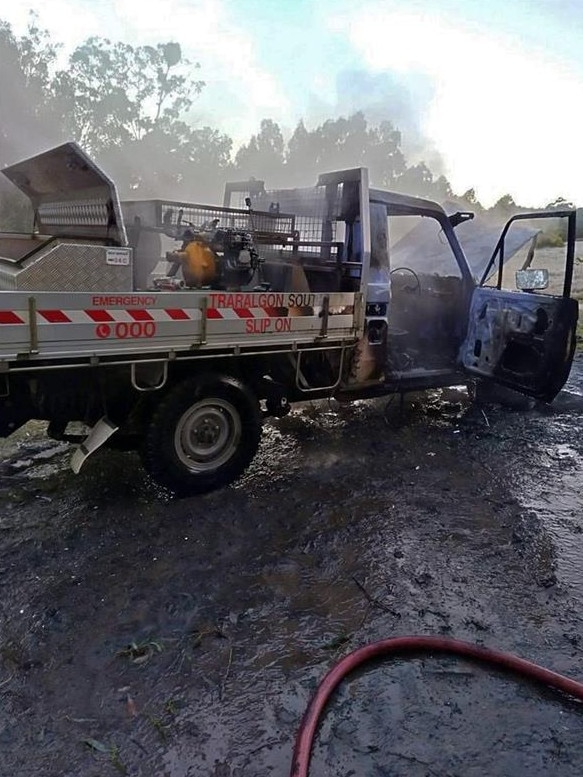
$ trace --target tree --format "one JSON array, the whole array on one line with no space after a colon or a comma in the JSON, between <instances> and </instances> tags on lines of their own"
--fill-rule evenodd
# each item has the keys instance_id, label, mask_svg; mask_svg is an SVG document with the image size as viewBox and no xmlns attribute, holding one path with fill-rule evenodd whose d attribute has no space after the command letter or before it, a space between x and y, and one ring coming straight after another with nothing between
<instances>
[{"instance_id":1,"label":"tree","mask_svg":"<svg viewBox=\"0 0 583 777\"><path fill-rule=\"evenodd\" d=\"M205 84L193 78L193 71L199 67L184 59L179 44L173 42L139 47L92 37L71 53L68 69L55 72L57 45L52 43L47 32L40 29L32 15L26 35L17 39L8 24L0 22L0 165L5 165L67 140L75 140L109 170L124 193L174 194L182 181L216 183L217 171L230 164L231 139L210 128L194 129L180 119ZM7 188L0 183L1 207L4 218L13 223L23 208L16 193L1 194Z\"/></svg>"},{"instance_id":2,"label":"tree","mask_svg":"<svg viewBox=\"0 0 583 777\"><path fill-rule=\"evenodd\" d=\"M560 196L554 200L546 205L544 208L546 210L566 210L575 209L576 205L571 201L570 201Z\"/></svg>"},{"instance_id":3,"label":"tree","mask_svg":"<svg viewBox=\"0 0 583 777\"><path fill-rule=\"evenodd\" d=\"M433 182L432 193L433 198L440 203L450 199L454 196L450 183L444 175L441 175Z\"/></svg>"},{"instance_id":4,"label":"tree","mask_svg":"<svg viewBox=\"0 0 583 777\"><path fill-rule=\"evenodd\" d=\"M478 199L474 188L470 188L459 198L462 203L467 203L470 209L474 211L479 213L484 211L484 208Z\"/></svg>"},{"instance_id":5,"label":"tree","mask_svg":"<svg viewBox=\"0 0 583 777\"><path fill-rule=\"evenodd\" d=\"M252 136L248 144L241 146L235 155L235 166L238 174L244 178L253 177L267 180L269 182L280 182L284 163L284 140L279 125L270 119L262 119L259 134Z\"/></svg>"},{"instance_id":6,"label":"tree","mask_svg":"<svg viewBox=\"0 0 583 777\"><path fill-rule=\"evenodd\" d=\"M497 214L508 216L514 213L519 209L513 198L510 194L505 194L497 200L490 210Z\"/></svg>"},{"instance_id":7,"label":"tree","mask_svg":"<svg viewBox=\"0 0 583 777\"><path fill-rule=\"evenodd\" d=\"M395 183L404 172L406 168L406 163L404 155L401 149L401 134L390 121L383 121L376 127L369 128L368 133L370 146L363 158L364 163L371 169L371 182L375 185L387 188L394 188Z\"/></svg>"},{"instance_id":8,"label":"tree","mask_svg":"<svg viewBox=\"0 0 583 777\"><path fill-rule=\"evenodd\" d=\"M26 88L35 88L39 97L44 92L45 97L50 96L51 72L61 45L52 42L48 31L39 27L37 15L31 10L26 34L15 42L18 51L20 67L24 76Z\"/></svg>"},{"instance_id":9,"label":"tree","mask_svg":"<svg viewBox=\"0 0 583 777\"><path fill-rule=\"evenodd\" d=\"M451 187L444 175L436 179L424 162L408 167L401 148L401 133L389 120L371 125L362 112L330 119L309 130L301 120L286 144L280 126L270 118L263 119L258 132L239 148L232 162L232 139L212 127L192 127L184 118L205 84L193 72L200 67L185 60L179 43L167 42L152 46L136 46L93 36L72 52L66 69L55 71L58 47L39 26L33 14L26 34L17 39L8 24L0 22L0 164L9 163L67 140L75 140L110 172L124 197L164 196L206 200L218 199L226 177L263 177L269 185L312 185L321 171L363 166L369 168L372 186L398 189L440 200L451 195Z\"/></svg>"},{"instance_id":10,"label":"tree","mask_svg":"<svg viewBox=\"0 0 583 777\"><path fill-rule=\"evenodd\" d=\"M74 51L70 57L68 69L57 73L54 80L55 110L64 117L67 134L75 139L90 152L95 153L112 146L140 140L156 128L169 126L191 107L194 98L203 88L205 82L193 80L189 75L191 68L199 68L183 58L179 44L172 42L150 46L133 47L129 44L92 37ZM63 113L63 104L69 106L69 110Z\"/></svg>"},{"instance_id":11,"label":"tree","mask_svg":"<svg viewBox=\"0 0 583 777\"><path fill-rule=\"evenodd\" d=\"M545 220L543 224L546 240L551 244L563 244L559 240L564 242L567 238L568 230L568 220L563 218ZM545 210L555 211L576 209L576 205L572 202L563 197L559 196L545 206ZM583 224L580 220L581 216L580 208L577 212L576 223L576 239L580 239L583 233Z\"/></svg>"},{"instance_id":12,"label":"tree","mask_svg":"<svg viewBox=\"0 0 583 777\"><path fill-rule=\"evenodd\" d=\"M62 140L58 126L50 124L47 119L47 111L50 98L50 69L55 59L58 47L51 42L47 34L38 27L36 17L31 13L26 34L19 39L15 36L10 25L0 20L0 150L0 168L12 163L30 153L34 153ZM32 212L28 200L2 176L0 176L0 214L1 228L6 230L23 231L30 229L32 224Z\"/></svg>"},{"instance_id":13,"label":"tree","mask_svg":"<svg viewBox=\"0 0 583 777\"><path fill-rule=\"evenodd\" d=\"M401 136L391 123L386 121L377 126L370 126L362 112L358 112L347 118L343 117L328 120L309 132L301 120L297 126L288 143L286 158L286 171L290 181L306 184L313 183L317 174L328 170L364 166L370 169L372 184L389 188L405 169L405 161L400 148Z\"/></svg>"},{"instance_id":14,"label":"tree","mask_svg":"<svg viewBox=\"0 0 583 777\"><path fill-rule=\"evenodd\" d=\"M433 187L434 183L433 175L424 162L419 163L419 164L406 168L396 181L396 188L400 191L417 196L429 196Z\"/></svg>"},{"instance_id":15,"label":"tree","mask_svg":"<svg viewBox=\"0 0 583 777\"><path fill-rule=\"evenodd\" d=\"M51 96L50 70L55 60L58 47L51 43L47 33L39 29L35 16L31 15L26 34L19 39L15 36L10 25L0 21L0 111L0 166L5 166L26 154L40 149L60 140L62 136L59 125L48 121L48 112Z\"/></svg>"},{"instance_id":16,"label":"tree","mask_svg":"<svg viewBox=\"0 0 583 777\"><path fill-rule=\"evenodd\" d=\"M304 123L301 119L287 143L286 156L286 176L291 184L309 185L314 183L315 174L318 169L321 143L317 131L309 132L306 128Z\"/></svg>"},{"instance_id":17,"label":"tree","mask_svg":"<svg viewBox=\"0 0 583 777\"><path fill-rule=\"evenodd\" d=\"M130 141L119 147L114 146L107 149L99 156L100 163L111 172L119 186L122 197L168 197L194 200L199 199L206 202L219 199L224 180L230 167L232 140L227 136L209 127L193 129L184 122L174 121L166 127L158 126L140 140Z\"/></svg>"}]
</instances>

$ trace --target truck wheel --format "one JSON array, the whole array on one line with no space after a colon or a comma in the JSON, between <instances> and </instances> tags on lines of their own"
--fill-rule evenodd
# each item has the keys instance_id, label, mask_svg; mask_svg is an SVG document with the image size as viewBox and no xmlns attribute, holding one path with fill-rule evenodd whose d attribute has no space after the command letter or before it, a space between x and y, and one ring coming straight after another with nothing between
<instances>
[{"instance_id":1,"label":"truck wheel","mask_svg":"<svg viewBox=\"0 0 583 777\"><path fill-rule=\"evenodd\" d=\"M176 385L166 394L157 407L146 431L143 453L144 466L156 481L171 489L178 497L204 493L228 484L237 479L247 467L256 453L261 436L261 414L258 400L248 388L237 379L227 376L209 375L203 378L188 379Z\"/></svg>"}]
</instances>

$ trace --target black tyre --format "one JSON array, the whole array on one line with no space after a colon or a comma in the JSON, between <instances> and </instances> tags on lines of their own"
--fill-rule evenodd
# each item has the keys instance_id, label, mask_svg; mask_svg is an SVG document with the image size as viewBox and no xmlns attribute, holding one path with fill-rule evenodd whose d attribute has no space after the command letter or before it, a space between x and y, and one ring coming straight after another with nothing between
<instances>
[{"instance_id":1,"label":"black tyre","mask_svg":"<svg viewBox=\"0 0 583 777\"><path fill-rule=\"evenodd\" d=\"M180 497L204 493L231 483L239 477L254 457L260 441L262 416L257 398L245 385L231 376L208 375L201 378L188 379L176 385L161 399L146 430L143 452L144 466L156 481L167 487Z\"/></svg>"}]
</instances>

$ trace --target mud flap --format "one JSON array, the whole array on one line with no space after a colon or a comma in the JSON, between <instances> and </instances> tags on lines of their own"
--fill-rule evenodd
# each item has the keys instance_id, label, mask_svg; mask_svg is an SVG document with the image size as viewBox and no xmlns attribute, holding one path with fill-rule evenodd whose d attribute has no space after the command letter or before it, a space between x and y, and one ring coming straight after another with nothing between
<instances>
[{"instance_id":1,"label":"mud flap","mask_svg":"<svg viewBox=\"0 0 583 777\"><path fill-rule=\"evenodd\" d=\"M71 461L71 467L74 473L78 474L85 460L111 437L117 431L119 427L115 425L104 415L93 427L84 441L77 449L73 455Z\"/></svg>"}]
</instances>

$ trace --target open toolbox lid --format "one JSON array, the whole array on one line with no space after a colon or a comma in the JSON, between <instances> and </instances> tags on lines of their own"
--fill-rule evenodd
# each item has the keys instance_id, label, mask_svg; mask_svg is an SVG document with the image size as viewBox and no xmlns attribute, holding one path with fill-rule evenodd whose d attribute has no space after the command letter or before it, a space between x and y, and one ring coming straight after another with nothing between
<instances>
[{"instance_id":1,"label":"open toolbox lid","mask_svg":"<svg viewBox=\"0 0 583 777\"><path fill-rule=\"evenodd\" d=\"M117 245L127 245L127 239L115 184L83 151L75 142L69 142L43 153L5 168L1 172L28 197L32 204L35 216L35 229L42 234L74 238L106 239Z\"/></svg>"}]
</instances>

